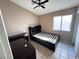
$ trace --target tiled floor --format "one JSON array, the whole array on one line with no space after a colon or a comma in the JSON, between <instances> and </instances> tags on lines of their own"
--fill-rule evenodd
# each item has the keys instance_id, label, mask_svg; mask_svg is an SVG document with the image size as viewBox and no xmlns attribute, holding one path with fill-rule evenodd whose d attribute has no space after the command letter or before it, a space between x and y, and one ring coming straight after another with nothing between
<instances>
[{"instance_id":1,"label":"tiled floor","mask_svg":"<svg viewBox=\"0 0 79 59\"><path fill-rule=\"evenodd\" d=\"M52 51L41 45L33 41L31 41L31 44L35 47L36 51L37 59L75 59L74 53L74 49L73 46L66 42L62 42L62 41L59 42L55 52Z\"/></svg>"}]
</instances>

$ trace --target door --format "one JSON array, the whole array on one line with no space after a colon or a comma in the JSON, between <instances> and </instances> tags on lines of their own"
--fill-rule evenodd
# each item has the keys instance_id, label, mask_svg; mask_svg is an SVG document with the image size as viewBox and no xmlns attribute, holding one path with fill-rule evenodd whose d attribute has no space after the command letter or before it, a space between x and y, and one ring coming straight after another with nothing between
<instances>
[{"instance_id":1,"label":"door","mask_svg":"<svg viewBox=\"0 0 79 59\"><path fill-rule=\"evenodd\" d=\"M9 43L7 34L4 23L3 18L1 13L1 9L0 12L0 59L13 59L13 58L11 50Z\"/></svg>"},{"instance_id":2,"label":"door","mask_svg":"<svg viewBox=\"0 0 79 59\"><path fill-rule=\"evenodd\" d=\"M79 57L79 22L78 25L76 36L75 47L75 55Z\"/></svg>"}]
</instances>

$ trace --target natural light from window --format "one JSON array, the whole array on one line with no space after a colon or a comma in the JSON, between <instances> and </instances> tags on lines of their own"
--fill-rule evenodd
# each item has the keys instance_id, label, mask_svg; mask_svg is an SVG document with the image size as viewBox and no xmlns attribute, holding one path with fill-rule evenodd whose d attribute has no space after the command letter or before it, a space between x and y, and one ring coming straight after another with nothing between
<instances>
[{"instance_id":1,"label":"natural light from window","mask_svg":"<svg viewBox=\"0 0 79 59\"><path fill-rule=\"evenodd\" d=\"M53 30L57 30L66 31L70 31L71 29L72 16L73 15L65 15L63 16L58 16L54 17L53 24Z\"/></svg>"},{"instance_id":2,"label":"natural light from window","mask_svg":"<svg viewBox=\"0 0 79 59\"><path fill-rule=\"evenodd\" d=\"M61 24L61 16L56 16L58 17L54 17L53 25L53 29L56 30L60 30Z\"/></svg>"}]
</instances>

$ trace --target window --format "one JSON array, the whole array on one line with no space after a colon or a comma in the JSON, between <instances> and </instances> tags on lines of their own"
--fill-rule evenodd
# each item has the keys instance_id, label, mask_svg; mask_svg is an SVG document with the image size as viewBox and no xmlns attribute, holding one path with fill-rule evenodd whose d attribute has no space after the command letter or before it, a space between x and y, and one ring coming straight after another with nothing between
<instances>
[{"instance_id":1,"label":"window","mask_svg":"<svg viewBox=\"0 0 79 59\"><path fill-rule=\"evenodd\" d=\"M64 16L58 16L54 17L53 26L53 30L59 30L66 31L70 31L71 27L72 17L72 15L66 15Z\"/></svg>"},{"instance_id":2,"label":"window","mask_svg":"<svg viewBox=\"0 0 79 59\"><path fill-rule=\"evenodd\" d=\"M53 24L54 22L53 27L54 25L53 29L56 30L60 30L61 24L61 16L57 16L59 17L54 17L54 19Z\"/></svg>"}]
</instances>

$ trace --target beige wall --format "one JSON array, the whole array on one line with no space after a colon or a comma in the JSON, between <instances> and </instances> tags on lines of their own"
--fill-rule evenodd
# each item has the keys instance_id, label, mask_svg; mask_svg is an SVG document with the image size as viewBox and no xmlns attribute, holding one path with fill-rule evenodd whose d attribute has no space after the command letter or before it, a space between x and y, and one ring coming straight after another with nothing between
<instances>
[{"instance_id":1,"label":"beige wall","mask_svg":"<svg viewBox=\"0 0 79 59\"><path fill-rule=\"evenodd\" d=\"M63 10L56 12L51 13L43 15L40 16L40 24L42 27L42 31L45 32L56 33L61 35L61 38L67 40L65 39L69 40L73 39L72 38L73 31L75 19L74 20L77 9L77 7L73 7L75 8L71 8ZM53 17L56 16L63 15L67 15L68 14L72 14L73 16L72 26L71 29L72 29L71 32L67 32L59 31L54 31L53 28ZM62 37L62 35L63 35L63 36Z\"/></svg>"},{"instance_id":2,"label":"beige wall","mask_svg":"<svg viewBox=\"0 0 79 59\"><path fill-rule=\"evenodd\" d=\"M38 16L34 14L19 6L7 0L0 0L0 6L2 10L3 15L6 27L8 34L11 33L19 31L24 31L28 32L28 29L27 29L30 23L31 24L35 25L39 24L39 18L38 20L39 17Z\"/></svg>"}]
</instances>

